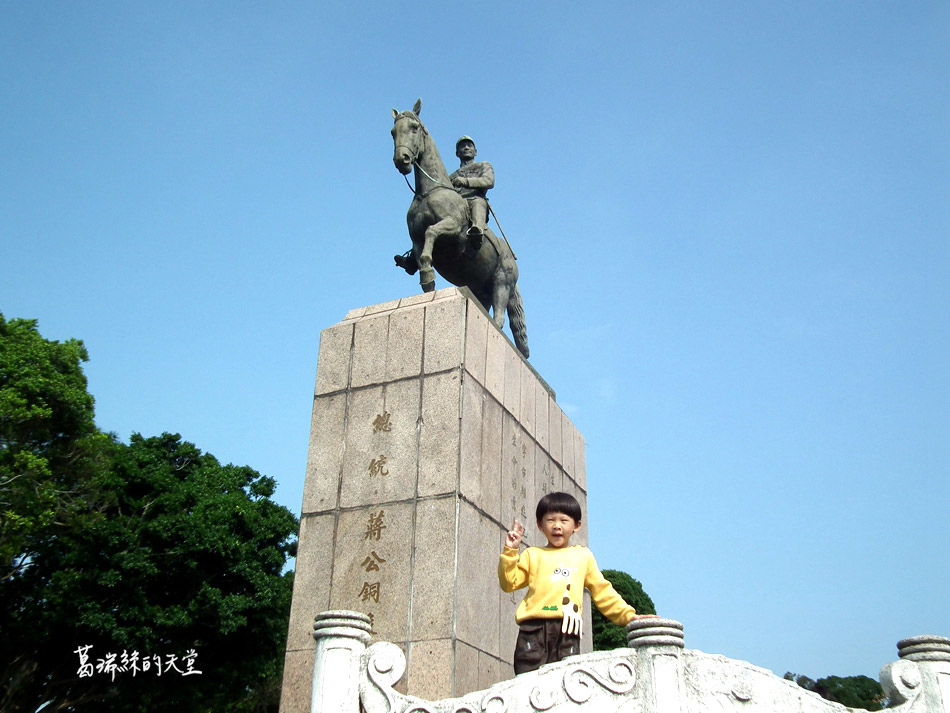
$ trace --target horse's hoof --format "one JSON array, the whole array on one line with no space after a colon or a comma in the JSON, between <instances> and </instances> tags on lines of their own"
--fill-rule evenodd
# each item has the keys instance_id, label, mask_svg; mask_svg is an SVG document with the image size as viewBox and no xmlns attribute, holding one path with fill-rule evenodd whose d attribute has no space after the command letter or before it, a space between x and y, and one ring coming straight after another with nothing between
<instances>
[{"instance_id":1,"label":"horse's hoof","mask_svg":"<svg viewBox=\"0 0 950 713\"><path fill-rule=\"evenodd\" d=\"M434 280L427 282L421 283L422 290L426 293L433 292L435 289L435 282Z\"/></svg>"}]
</instances>

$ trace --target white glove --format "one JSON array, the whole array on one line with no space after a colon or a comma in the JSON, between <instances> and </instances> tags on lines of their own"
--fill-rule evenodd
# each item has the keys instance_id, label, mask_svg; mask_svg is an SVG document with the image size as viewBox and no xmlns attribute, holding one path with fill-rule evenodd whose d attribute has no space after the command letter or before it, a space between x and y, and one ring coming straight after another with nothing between
<instances>
[{"instance_id":1,"label":"white glove","mask_svg":"<svg viewBox=\"0 0 950 713\"><path fill-rule=\"evenodd\" d=\"M562 633L567 634L576 634L579 638L582 634L582 626L583 622L577 606L569 602L562 610L563 617L562 624Z\"/></svg>"}]
</instances>

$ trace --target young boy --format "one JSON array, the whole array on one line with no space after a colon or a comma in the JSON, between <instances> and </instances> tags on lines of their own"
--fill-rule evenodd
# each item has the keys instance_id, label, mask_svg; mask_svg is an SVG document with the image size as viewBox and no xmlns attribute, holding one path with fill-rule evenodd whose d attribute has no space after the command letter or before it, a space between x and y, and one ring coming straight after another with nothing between
<instances>
[{"instance_id":1,"label":"young boy","mask_svg":"<svg viewBox=\"0 0 950 713\"><path fill-rule=\"evenodd\" d=\"M510 592L528 586L528 592L516 611L516 620L520 628L514 655L514 671L518 674L538 669L543 664L559 661L568 656L579 654L582 623L581 611L584 587L590 591L594 603L605 617L621 627L639 617L633 607L627 604L602 575L589 549L580 545L569 546L570 537L581 527L581 508L576 499L568 493L554 492L541 497L536 510L537 526L547 540L547 547L529 547L519 555L519 548L525 527L515 520L512 530L508 531L498 567L499 582L503 591Z\"/></svg>"}]
</instances>

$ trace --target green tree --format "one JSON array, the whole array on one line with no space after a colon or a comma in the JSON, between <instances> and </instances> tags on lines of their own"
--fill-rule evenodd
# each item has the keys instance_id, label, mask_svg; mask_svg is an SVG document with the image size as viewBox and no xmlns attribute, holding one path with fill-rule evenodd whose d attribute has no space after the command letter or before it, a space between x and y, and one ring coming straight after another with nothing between
<instances>
[{"instance_id":1,"label":"green tree","mask_svg":"<svg viewBox=\"0 0 950 713\"><path fill-rule=\"evenodd\" d=\"M89 358L82 342L74 339L63 343L43 339L37 329L35 320L6 320L0 313L0 516L0 581L9 580L30 560L32 536L54 525L64 525L77 510L89 474L95 467L95 456L105 439L94 426L93 399L87 392L87 383L80 364Z\"/></svg>"},{"instance_id":2,"label":"green tree","mask_svg":"<svg viewBox=\"0 0 950 713\"><path fill-rule=\"evenodd\" d=\"M276 711L293 575L283 571L295 552L297 521L291 512L272 501L275 481L247 467L225 465L174 434L150 438L134 435L127 446L98 432L92 423L92 404L78 365L87 357L79 342L44 342L31 321L3 323L21 343L0 347L0 421L6 575L0 591L0 711L60 711L219 711L228 712ZM184 676L169 667L169 656L179 657L173 664L186 672L188 652L195 651L192 668L202 673ZM93 664L93 676L80 676L81 653ZM149 672L144 671L144 656L161 656L161 677L151 659ZM108 653L128 670L107 673ZM7 511L21 518L9 525ZM137 670L128 667L137 652Z\"/></svg>"},{"instance_id":3,"label":"green tree","mask_svg":"<svg viewBox=\"0 0 950 713\"><path fill-rule=\"evenodd\" d=\"M816 681L805 676L787 672L784 677L787 680L795 681L799 686L816 693L828 700L840 703L851 708L861 708L871 711L881 710L885 706L886 700L884 692L880 683L869 677L862 675L844 677L832 676L821 678Z\"/></svg>"},{"instance_id":4,"label":"green tree","mask_svg":"<svg viewBox=\"0 0 950 713\"><path fill-rule=\"evenodd\" d=\"M653 601L643 589L641 583L623 571L606 569L601 572L611 583L620 596L629 604L635 608L638 614L655 614L656 610ZM605 617L593 606L592 616L593 650L609 650L626 646L626 628L614 624Z\"/></svg>"}]
</instances>

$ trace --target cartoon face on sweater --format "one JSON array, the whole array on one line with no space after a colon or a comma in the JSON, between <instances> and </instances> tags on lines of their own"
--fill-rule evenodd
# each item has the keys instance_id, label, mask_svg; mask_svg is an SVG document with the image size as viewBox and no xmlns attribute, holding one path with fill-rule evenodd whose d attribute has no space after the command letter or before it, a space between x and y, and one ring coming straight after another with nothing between
<instances>
[{"instance_id":1,"label":"cartoon face on sweater","mask_svg":"<svg viewBox=\"0 0 950 713\"><path fill-rule=\"evenodd\" d=\"M571 604L571 576L575 572L571 568L560 565L554 571L548 581L556 587L560 583L564 585L564 595L561 599L562 612L572 610L577 612L577 604ZM557 611L557 607L553 605L545 608L550 611Z\"/></svg>"}]
</instances>

